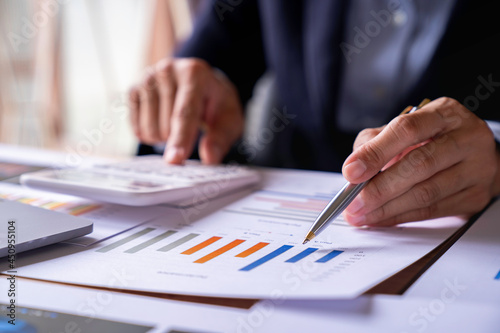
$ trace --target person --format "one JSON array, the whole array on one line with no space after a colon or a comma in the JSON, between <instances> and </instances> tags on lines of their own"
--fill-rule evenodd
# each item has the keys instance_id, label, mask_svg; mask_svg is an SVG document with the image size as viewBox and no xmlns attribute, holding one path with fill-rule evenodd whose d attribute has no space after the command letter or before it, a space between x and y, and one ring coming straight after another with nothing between
<instances>
[{"instance_id":1,"label":"person","mask_svg":"<svg viewBox=\"0 0 500 333\"><path fill-rule=\"evenodd\" d=\"M275 78L279 116L269 123L276 149L268 165L341 172L350 183L358 183L374 178L344 212L345 219L353 225L392 226L400 223L456 215L470 217L483 209L500 191L499 155L493 130L499 126L500 84L498 39L500 35L495 15L494 2L463 0L426 1L382 0L295 1L283 0L215 0L209 2L197 19L192 36L181 46L174 57L161 60L130 93L132 128L142 143L153 144L166 141L165 158L169 163L181 163L190 156L197 144L200 158L205 164L219 163L241 136L244 126L244 108L251 96L255 83L264 72L272 72ZM425 97L432 98L431 102L412 114L397 116L406 105L419 103Z\"/></svg>"}]
</instances>

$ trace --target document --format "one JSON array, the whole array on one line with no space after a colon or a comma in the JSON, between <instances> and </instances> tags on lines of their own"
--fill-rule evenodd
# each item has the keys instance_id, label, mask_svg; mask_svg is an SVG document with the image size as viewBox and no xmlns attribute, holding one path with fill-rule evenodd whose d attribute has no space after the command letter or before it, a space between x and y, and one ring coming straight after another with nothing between
<instances>
[{"instance_id":1,"label":"document","mask_svg":"<svg viewBox=\"0 0 500 333\"><path fill-rule=\"evenodd\" d=\"M331 332L354 333L362 332L379 333L417 333L470 332L497 333L500 326L500 304L475 304L460 302L441 303L440 298L425 298L407 297L395 295L377 295L375 296L365 296L351 300L295 301L274 302L270 300L260 302L253 306L241 322L239 328L241 332Z\"/></svg>"},{"instance_id":2,"label":"document","mask_svg":"<svg viewBox=\"0 0 500 333\"><path fill-rule=\"evenodd\" d=\"M268 171L264 170L262 188L228 205L228 197L181 209L172 209L165 214L119 235L81 249L69 244L61 244L19 255L17 262L19 275L38 279L105 287L110 287L110 272L117 271L131 277L124 289L193 295L267 299L277 297L304 299L353 298L417 260L433 249L460 227L464 222L457 218L447 218L403 225L391 228L354 228L340 218L335 221L320 235L306 245L302 245L302 240L316 217L334 193L340 189L345 180L338 174L298 171Z\"/></svg>"},{"instance_id":3,"label":"document","mask_svg":"<svg viewBox=\"0 0 500 333\"><path fill-rule=\"evenodd\" d=\"M244 317L248 310L210 305L175 301L113 292L106 290L90 289L22 279L16 281L15 287L11 287L9 281L3 276L0 282L0 332L77 332L84 333L109 332L132 333L199 332L237 332L238 319ZM117 275L117 281L127 278ZM14 290L14 294L8 295L7 290Z\"/></svg>"},{"instance_id":4,"label":"document","mask_svg":"<svg viewBox=\"0 0 500 333\"><path fill-rule=\"evenodd\" d=\"M249 309L244 309L169 300L114 292L107 290L92 289L23 279L18 278L15 287L16 296L8 296L7 291L12 287L7 279L0 279L0 331L10 332L13 327L8 320L15 320L16 328L22 327L24 332L79 332L84 333L105 332L148 333L181 332L240 332L244 333L285 332L363 332L368 330L375 333L398 332L415 333L419 332L438 333L451 331L458 332L497 332L500 325L499 307L489 304L475 304L456 302L446 305L444 309L435 308L436 299L416 298L384 295L364 296L351 300L340 300L296 301L279 298L259 302ZM127 277L116 274L116 281L127 281ZM9 308L12 299L16 307Z\"/></svg>"},{"instance_id":5,"label":"document","mask_svg":"<svg viewBox=\"0 0 500 333\"><path fill-rule=\"evenodd\" d=\"M94 223L93 231L91 234L66 241L68 243L85 246L93 244L128 230L156 217L168 214L169 208L161 206L147 207L130 207L106 203L102 203L71 196L36 190L28 189L19 185L0 182L0 198L11 200L71 215L84 217Z\"/></svg>"},{"instance_id":6,"label":"document","mask_svg":"<svg viewBox=\"0 0 500 333\"><path fill-rule=\"evenodd\" d=\"M451 299L461 302L490 303L500 306L500 201L498 200L489 207L460 239L435 263L422 275L406 293L411 296L438 298L443 297L448 303Z\"/></svg>"}]
</instances>

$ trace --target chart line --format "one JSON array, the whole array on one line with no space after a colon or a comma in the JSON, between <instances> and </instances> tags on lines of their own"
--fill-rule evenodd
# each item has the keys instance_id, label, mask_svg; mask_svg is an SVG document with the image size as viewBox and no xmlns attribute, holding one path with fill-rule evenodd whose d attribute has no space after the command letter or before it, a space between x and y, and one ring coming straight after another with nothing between
<instances>
[{"instance_id":1,"label":"chart line","mask_svg":"<svg viewBox=\"0 0 500 333\"><path fill-rule=\"evenodd\" d=\"M270 244L265 242L261 242L244 251L236 255L235 257L243 258L247 257L252 254L263 248L268 245Z\"/></svg>"},{"instance_id":2,"label":"chart line","mask_svg":"<svg viewBox=\"0 0 500 333\"><path fill-rule=\"evenodd\" d=\"M176 233L177 233L177 231L169 230L151 239L133 247L125 251L125 253L135 253L160 241Z\"/></svg>"},{"instance_id":3,"label":"chart line","mask_svg":"<svg viewBox=\"0 0 500 333\"><path fill-rule=\"evenodd\" d=\"M196 263L205 263L228 251L239 245L244 242L246 241L244 240L238 239L218 249L199 259L193 262Z\"/></svg>"},{"instance_id":4,"label":"chart line","mask_svg":"<svg viewBox=\"0 0 500 333\"><path fill-rule=\"evenodd\" d=\"M299 213L291 212L276 211L263 209L259 209L246 207L241 208L246 211L257 212L264 213L277 214L282 216L284 215L288 217L289 216L293 216L307 218L311 218L313 221L315 216L317 215L316 213L313 217L312 215L304 215Z\"/></svg>"},{"instance_id":5,"label":"chart line","mask_svg":"<svg viewBox=\"0 0 500 333\"><path fill-rule=\"evenodd\" d=\"M167 252L185 243L198 236L199 236L199 234L191 233L157 250L158 251L163 252Z\"/></svg>"},{"instance_id":6,"label":"chart line","mask_svg":"<svg viewBox=\"0 0 500 333\"><path fill-rule=\"evenodd\" d=\"M215 236L208 239L201 243L196 245L189 249L181 253L182 254L189 255L193 254L198 251L204 248L221 239L222 237Z\"/></svg>"},{"instance_id":7,"label":"chart line","mask_svg":"<svg viewBox=\"0 0 500 333\"><path fill-rule=\"evenodd\" d=\"M290 220L306 222L310 223L315 222L311 219L301 219L297 218L280 216L268 214L254 213L253 211L252 213L248 212L239 211L235 210L225 209L224 211L226 212L239 214L248 215L277 218Z\"/></svg>"},{"instance_id":8,"label":"chart line","mask_svg":"<svg viewBox=\"0 0 500 333\"><path fill-rule=\"evenodd\" d=\"M284 262L295 263L302 259L318 250L318 248L307 248L307 249L303 251L289 259Z\"/></svg>"},{"instance_id":9,"label":"chart line","mask_svg":"<svg viewBox=\"0 0 500 333\"><path fill-rule=\"evenodd\" d=\"M288 245L284 245L270 253L263 257L244 267L239 270L241 271L249 271L271 260L276 257L292 248L294 246Z\"/></svg>"},{"instance_id":10,"label":"chart line","mask_svg":"<svg viewBox=\"0 0 500 333\"><path fill-rule=\"evenodd\" d=\"M325 263L336 257L345 251L334 250L329 253L316 261L316 262L321 263Z\"/></svg>"},{"instance_id":11,"label":"chart line","mask_svg":"<svg viewBox=\"0 0 500 333\"><path fill-rule=\"evenodd\" d=\"M146 228L125 238L113 243L106 246L97 250L96 252L105 253L110 251L118 247L127 243L152 231L156 229L154 228Z\"/></svg>"}]
</instances>

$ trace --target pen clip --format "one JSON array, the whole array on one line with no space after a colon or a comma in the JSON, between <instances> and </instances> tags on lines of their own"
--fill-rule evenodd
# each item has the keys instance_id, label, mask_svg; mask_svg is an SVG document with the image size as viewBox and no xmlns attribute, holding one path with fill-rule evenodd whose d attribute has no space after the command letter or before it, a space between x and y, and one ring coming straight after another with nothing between
<instances>
[{"instance_id":1,"label":"pen clip","mask_svg":"<svg viewBox=\"0 0 500 333\"><path fill-rule=\"evenodd\" d=\"M427 98L424 98L421 102L417 107L417 109L420 109L421 108L430 102L431 102L431 100Z\"/></svg>"},{"instance_id":2,"label":"pen clip","mask_svg":"<svg viewBox=\"0 0 500 333\"><path fill-rule=\"evenodd\" d=\"M421 108L430 102L431 102L431 100L427 98L424 98L418 105L414 110L414 107L411 105L407 106L400 114L401 115L407 114L412 112L412 110L414 111L419 109Z\"/></svg>"}]
</instances>

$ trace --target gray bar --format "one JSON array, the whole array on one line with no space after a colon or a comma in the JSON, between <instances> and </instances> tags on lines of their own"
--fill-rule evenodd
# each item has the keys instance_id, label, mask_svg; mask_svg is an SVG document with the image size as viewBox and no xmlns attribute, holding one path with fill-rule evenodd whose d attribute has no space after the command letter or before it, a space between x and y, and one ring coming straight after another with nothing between
<instances>
[{"instance_id":1,"label":"gray bar","mask_svg":"<svg viewBox=\"0 0 500 333\"><path fill-rule=\"evenodd\" d=\"M149 240L135 246L125 251L125 253L135 253L143 249L160 241L176 233L178 231L169 230Z\"/></svg>"},{"instance_id":2,"label":"gray bar","mask_svg":"<svg viewBox=\"0 0 500 333\"><path fill-rule=\"evenodd\" d=\"M198 236L200 235L198 234L191 233L163 247L157 250L157 251L166 252L171 250L185 243Z\"/></svg>"},{"instance_id":3,"label":"gray bar","mask_svg":"<svg viewBox=\"0 0 500 333\"><path fill-rule=\"evenodd\" d=\"M147 228L127 237L116 242L99 249L95 252L99 252L104 253L114 249L131 241L156 229L153 228Z\"/></svg>"}]
</instances>

